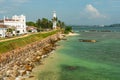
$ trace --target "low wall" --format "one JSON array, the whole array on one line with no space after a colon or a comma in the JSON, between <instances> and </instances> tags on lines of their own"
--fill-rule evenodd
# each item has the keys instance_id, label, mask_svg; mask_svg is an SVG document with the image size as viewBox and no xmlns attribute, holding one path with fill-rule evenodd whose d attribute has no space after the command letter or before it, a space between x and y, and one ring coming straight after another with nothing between
<instances>
[{"instance_id":1,"label":"low wall","mask_svg":"<svg viewBox=\"0 0 120 80\"><path fill-rule=\"evenodd\" d=\"M43 40L32 43L24 47L13 50L9 52L5 53L4 54L0 56L0 80L4 78L10 78L7 80L11 79L9 80L15 80L15 78L19 76L23 76L23 72L24 73L31 71L33 67L37 64L40 64L40 59L45 57L47 56L47 52L48 53L53 50L54 50L55 46L54 43L61 38L60 33L56 33L58 34L55 34L44 39Z\"/></svg>"}]
</instances>

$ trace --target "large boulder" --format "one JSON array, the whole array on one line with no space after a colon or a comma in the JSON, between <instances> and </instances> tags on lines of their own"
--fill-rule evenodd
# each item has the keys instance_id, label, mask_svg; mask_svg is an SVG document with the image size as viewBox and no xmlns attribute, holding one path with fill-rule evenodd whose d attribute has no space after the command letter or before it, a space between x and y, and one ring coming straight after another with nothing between
<instances>
[{"instance_id":1,"label":"large boulder","mask_svg":"<svg viewBox=\"0 0 120 80\"><path fill-rule=\"evenodd\" d=\"M79 39L80 42L93 42L94 43L98 41L95 40L91 40L83 39Z\"/></svg>"}]
</instances>

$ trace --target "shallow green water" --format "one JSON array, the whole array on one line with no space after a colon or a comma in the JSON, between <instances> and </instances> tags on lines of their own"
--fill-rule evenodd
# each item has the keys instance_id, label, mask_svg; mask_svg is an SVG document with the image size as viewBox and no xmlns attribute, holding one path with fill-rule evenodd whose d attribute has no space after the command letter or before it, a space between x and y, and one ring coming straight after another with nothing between
<instances>
[{"instance_id":1,"label":"shallow green water","mask_svg":"<svg viewBox=\"0 0 120 80\"><path fill-rule=\"evenodd\" d=\"M47 68L39 73L39 80L120 80L120 42L120 32L83 32L78 36L76 36L68 37L67 41L61 41L57 43L60 44L60 45L54 53L56 57L49 59L49 64L46 64ZM94 39L98 41L95 43L81 42L80 43L78 39Z\"/></svg>"}]
</instances>

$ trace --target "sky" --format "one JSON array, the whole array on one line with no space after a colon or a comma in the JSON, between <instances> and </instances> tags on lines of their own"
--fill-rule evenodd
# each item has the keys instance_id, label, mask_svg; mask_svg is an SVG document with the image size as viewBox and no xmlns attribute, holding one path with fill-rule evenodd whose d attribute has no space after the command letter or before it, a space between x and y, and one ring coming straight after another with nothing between
<instances>
[{"instance_id":1,"label":"sky","mask_svg":"<svg viewBox=\"0 0 120 80\"><path fill-rule=\"evenodd\" d=\"M28 22L29 21L36 21L38 19L44 18L48 18L50 20L52 19L52 15L53 11L56 11L58 19L59 19L69 25L100 25L113 24L120 23L120 0L0 0L0 19L3 19L4 16L10 17L14 15L20 15L22 14L26 16Z\"/></svg>"}]
</instances>

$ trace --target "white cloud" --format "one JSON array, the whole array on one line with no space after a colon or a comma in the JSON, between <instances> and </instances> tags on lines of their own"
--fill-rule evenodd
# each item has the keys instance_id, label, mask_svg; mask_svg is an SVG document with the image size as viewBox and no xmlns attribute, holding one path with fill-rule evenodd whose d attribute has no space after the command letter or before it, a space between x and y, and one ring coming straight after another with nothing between
<instances>
[{"instance_id":1,"label":"white cloud","mask_svg":"<svg viewBox=\"0 0 120 80\"><path fill-rule=\"evenodd\" d=\"M87 5L86 6L85 11L86 11L88 16L90 17L88 18L106 18L106 16L102 14L97 10L99 9L96 9L93 5L89 4Z\"/></svg>"}]
</instances>

